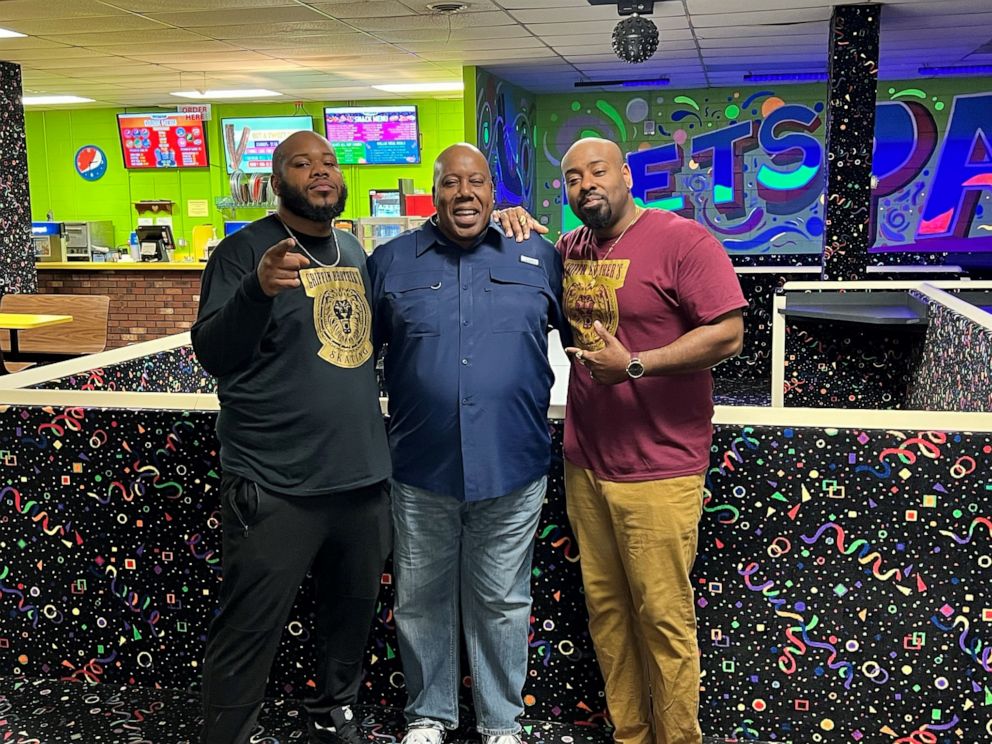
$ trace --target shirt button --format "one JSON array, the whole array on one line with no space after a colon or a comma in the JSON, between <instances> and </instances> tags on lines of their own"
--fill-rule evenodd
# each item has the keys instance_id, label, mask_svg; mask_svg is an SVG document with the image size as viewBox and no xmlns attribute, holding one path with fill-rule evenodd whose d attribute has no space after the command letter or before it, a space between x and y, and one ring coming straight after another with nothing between
<instances>
[{"instance_id":1,"label":"shirt button","mask_svg":"<svg viewBox=\"0 0 992 744\"><path fill-rule=\"evenodd\" d=\"M469 402L469 398L463 398L462 401L463 405L468 405L470 401Z\"/></svg>"},{"instance_id":2,"label":"shirt button","mask_svg":"<svg viewBox=\"0 0 992 744\"><path fill-rule=\"evenodd\" d=\"M469 360L467 358L463 358L461 361L462 365L467 365L469 364Z\"/></svg>"},{"instance_id":3,"label":"shirt button","mask_svg":"<svg viewBox=\"0 0 992 744\"><path fill-rule=\"evenodd\" d=\"M469 288L467 284L463 284L462 287L463 290L468 290Z\"/></svg>"},{"instance_id":4,"label":"shirt button","mask_svg":"<svg viewBox=\"0 0 992 744\"><path fill-rule=\"evenodd\" d=\"M468 326L469 325L469 321L466 319L462 321L462 325L464 326Z\"/></svg>"}]
</instances>

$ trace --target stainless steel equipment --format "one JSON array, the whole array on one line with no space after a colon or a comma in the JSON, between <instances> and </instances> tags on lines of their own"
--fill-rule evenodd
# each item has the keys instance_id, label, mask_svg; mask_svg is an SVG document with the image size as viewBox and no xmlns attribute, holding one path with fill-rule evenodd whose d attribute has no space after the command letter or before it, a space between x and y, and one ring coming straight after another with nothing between
<instances>
[{"instance_id":1,"label":"stainless steel equipment","mask_svg":"<svg viewBox=\"0 0 992 744\"><path fill-rule=\"evenodd\" d=\"M64 223L66 251L66 260L92 260L94 252L112 251L114 247L114 230L112 221L67 222Z\"/></svg>"}]
</instances>

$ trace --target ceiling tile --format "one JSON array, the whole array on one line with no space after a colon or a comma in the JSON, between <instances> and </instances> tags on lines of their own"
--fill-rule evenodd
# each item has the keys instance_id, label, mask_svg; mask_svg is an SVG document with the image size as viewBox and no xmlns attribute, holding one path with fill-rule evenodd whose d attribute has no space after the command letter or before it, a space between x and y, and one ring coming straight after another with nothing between
<instances>
[{"instance_id":1,"label":"ceiling tile","mask_svg":"<svg viewBox=\"0 0 992 744\"><path fill-rule=\"evenodd\" d=\"M6 23L13 20L23 20L28 21L50 19L83 18L91 16L106 16L110 14L110 10L106 4L97 0L73 0L65 2L39 2L39 0L3 0L0 4L0 24L7 28Z\"/></svg>"},{"instance_id":2,"label":"ceiling tile","mask_svg":"<svg viewBox=\"0 0 992 744\"><path fill-rule=\"evenodd\" d=\"M119 46L124 40L120 33L76 33L78 34L54 35L45 34L43 38L62 43L68 43L74 46L87 47ZM202 36L193 32L180 29L165 28L148 35L148 39L142 40L146 43L194 42L203 40Z\"/></svg>"},{"instance_id":3,"label":"ceiling tile","mask_svg":"<svg viewBox=\"0 0 992 744\"><path fill-rule=\"evenodd\" d=\"M323 36L327 34L354 33L353 29L340 21L324 19L316 19L309 21L282 22L208 26L192 29L206 37L223 40L248 40L254 37L262 37L281 36L283 46L288 41L295 40L302 45L307 43L306 39Z\"/></svg>"},{"instance_id":4,"label":"ceiling tile","mask_svg":"<svg viewBox=\"0 0 992 744\"><path fill-rule=\"evenodd\" d=\"M293 0L112 0L112 4L127 10L144 13L161 13L187 11L201 11L215 9L227 12L240 12L245 9L267 8L297 5ZM78 0L70 0L74 6Z\"/></svg>"},{"instance_id":5,"label":"ceiling tile","mask_svg":"<svg viewBox=\"0 0 992 744\"><path fill-rule=\"evenodd\" d=\"M463 29L472 28L483 30L493 27L518 25L506 12L494 12L460 13L442 16L438 15L423 15L386 18L353 19L352 23L362 30L375 33L388 31L407 30Z\"/></svg>"},{"instance_id":6,"label":"ceiling tile","mask_svg":"<svg viewBox=\"0 0 992 744\"><path fill-rule=\"evenodd\" d=\"M275 24L326 20L323 15L304 5L287 3L284 7L268 7L230 10L226 9L179 12L150 12L149 17L168 24L183 28L193 28L232 25Z\"/></svg>"},{"instance_id":7,"label":"ceiling tile","mask_svg":"<svg viewBox=\"0 0 992 744\"><path fill-rule=\"evenodd\" d=\"M72 36L92 32L105 34L136 33L146 32L153 34L168 28L157 22L137 15L122 14L120 15L79 18L70 18L8 22L5 27L33 36L51 37L58 35ZM0 8L4 5L0 1Z\"/></svg>"},{"instance_id":8,"label":"ceiling tile","mask_svg":"<svg viewBox=\"0 0 992 744\"><path fill-rule=\"evenodd\" d=\"M347 19L377 17L394 17L415 15L419 12L399 0L364 0L364 2L356 2L352 1L336 3L311 3L311 7L335 18Z\"/></svg>"}]
</instances>

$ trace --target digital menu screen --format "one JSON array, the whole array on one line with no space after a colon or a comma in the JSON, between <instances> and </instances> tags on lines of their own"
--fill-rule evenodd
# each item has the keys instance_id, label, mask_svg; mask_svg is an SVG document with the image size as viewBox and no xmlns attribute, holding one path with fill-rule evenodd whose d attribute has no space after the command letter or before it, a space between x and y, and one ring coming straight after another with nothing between
<instances>
[{"instance_id":1,"label":"digital menu screen","mask_svg":"<svg viewBox=\"0 0 992 744\"><path fill-rule=\"evenodd\" d=\"M391 165L415 164L420 162L419 126L416 106L412 105L393 106L325 108L325 135L334 147L340 164L345 165L362 164Z\"/></svg>"},{"instance_id":2,"label":"digital menu screen","mask_svg":"<svg viewBox=\"0 0 992 744\"><path fill-rule=\"evenodd\" d=\"M313 131L313 119L309 116L275 116L273 117L254 117L226 118L222 120L222 131L226 133L230 127L232 147L227 148L235 150L242 149L239 168L242 172L251 174L260 173L269 174L271 170L273 150L290 135L300 131ZM230 152L226 152L227 172L232 173L234 169Z\"/></svg>"},{"instance_id":3,"label":"digital menu screen","mask_svg":"<svg viewBox=\"0 0 992 744\"><path fill-rule=\"evenodd\" d=\"M208 159L206 137L202 119L198 114L161 113L118 114L118 124L125 169L163 169L208 167Z\"/></svg>"}]
</instances>

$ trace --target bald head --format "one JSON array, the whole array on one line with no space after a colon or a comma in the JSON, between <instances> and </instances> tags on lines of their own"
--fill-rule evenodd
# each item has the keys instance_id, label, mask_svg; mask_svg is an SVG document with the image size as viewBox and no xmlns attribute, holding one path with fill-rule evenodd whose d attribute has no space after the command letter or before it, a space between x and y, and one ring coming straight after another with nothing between
<instances>
[{"instance_id":1,"label":"bald head","mask_svg":"<svg viewBox=\"0 0 992 744\"><path fill-rule=\"evenodd\" d=\"M317 152L334 154L333 146L326 138L314 132L308 131L294 132L280 143L273 152L272 163L272 173L283 178L286 164L294 154L311 154Z\"/></svg>"},{"instance_id":2,"label":"bald head","mask_svg":"<svg viewBox=\"0 0 992 744\"><path fill-rule=\"evenodd\" d=\"M618 145L610 140L590 137L582 139L573 144L564 155L561 165L570 207L575 215L600 238L615 237L629 221L634 213L635 206L631 192L632 182L631 172Z\"/></svg>"},{"instance_id":3,"label":"bald head","mask_svg":"<svg viewBox=\"0 0 992 744\"><path fill-rule=\"evenodd\" d=\"M590 162L594 160L600 160L608 163L619 169L624 165L625 159L620 147L615 143L606 139L595 137L588 137L576 141L566 152L561 162L562 171L566 174L570 163L577 162Z\"/></svg>"},{"instance_id":4,"label":"bald head","mask_svg":"<svg viewBox=\"0 0 992 744\"><path fill-rule=\"evenodd\" d=\"M436 188L439 178L452 162L461 158L475 160L480 169L491 179L491 174L487 160L481 151L476 147L468 143L457 143L446 148L437 156L434 166L434 183Z\"/></svg>"},{"instance_id":5,"label":"bald head","mask_svg":"<svg viewBox=\"0 0 992 744\"><path fill-rule=\"evenodd\" d=\"M438 226L442 233L453 242L464 248L470 248L485 231L489 223L494 205L494 186L488 162L479 149L466 143L460 143L444 149L435 160L433 194Z\"/></svg>"}]
</instances>

